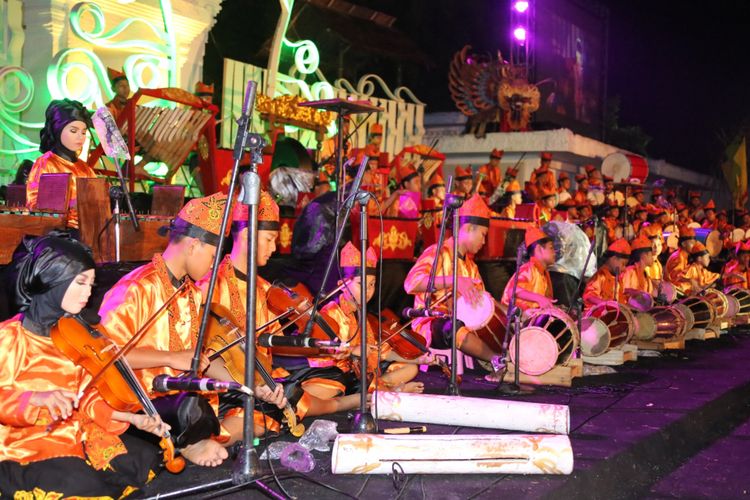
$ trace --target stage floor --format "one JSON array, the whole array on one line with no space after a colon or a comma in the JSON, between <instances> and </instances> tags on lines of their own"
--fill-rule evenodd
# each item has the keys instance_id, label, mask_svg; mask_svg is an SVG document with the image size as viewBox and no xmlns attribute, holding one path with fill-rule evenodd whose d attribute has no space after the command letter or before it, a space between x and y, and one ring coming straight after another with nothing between
<instances>
[{"instance_id":1,"label":"stage floor","mask_svg":"<svg viewBox=\"0 0 750 500\"><path fill-rule=\"evenodd\" d=\"M516 398L520 400L570 405L571 438L575 459L574 473L568 476L513 475L417 475L394 478L390 476L334 475L330 473L330 453L314 452L316 467L309 477L346 493L342 494L300 477L282 478L281 483L289 494L298 498L420 498L443 499L494 498L737 498L750 494L750 372L750 333L734 331L717 339L688 342L685 350L667 352L656 358L646 357L615 368L616 373L578 378L571 388L541 387L536 394ZM158 476L142 494L157 495L181 488L215 482L229 477L232 463L228 462L215 470L189 466L182 474L175 476L165 472ZM498 398L493 386L483 380L480 371L466 371L461 388L464 396ZM447 383L440 371L419 374L429 393L442 394ZM494 431L461 427L428 425L428 432L436 434L486 434ZM247 488L241 491L219 493L215 498L261 498L259 491ZM337 422L341 432L348 429L347 414L338 414L328 418ZM381 427L397 427L405 424L381 421ZM290 475L275 461L276 472L281 476ZM209 498L212 492L205 492L189 498ZM278 492L278 487L271 478L266 483ZM292 440L287 434L279 439Z\"/></svg>"}]
</instances>

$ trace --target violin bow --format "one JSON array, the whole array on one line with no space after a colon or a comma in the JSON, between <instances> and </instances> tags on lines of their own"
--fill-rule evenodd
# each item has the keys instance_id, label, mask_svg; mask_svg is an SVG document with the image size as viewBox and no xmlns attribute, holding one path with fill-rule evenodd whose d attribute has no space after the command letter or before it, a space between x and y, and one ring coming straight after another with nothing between
<instances>
[{"instance_id":1,"label":"violin bow","mask_svg":"<svg viewBox=\"0 0 750 500\"><path fill-rule=\"evenodd\" d=\"M115 362L129 353L153 324L160 315L167 307L181 292L185 290L189 280L186 279L172 294L159 309L155 312L126 344L111 358L97 374L93 376L88 385L90 386L96 382Z\"/></svg>"}]
</instances>

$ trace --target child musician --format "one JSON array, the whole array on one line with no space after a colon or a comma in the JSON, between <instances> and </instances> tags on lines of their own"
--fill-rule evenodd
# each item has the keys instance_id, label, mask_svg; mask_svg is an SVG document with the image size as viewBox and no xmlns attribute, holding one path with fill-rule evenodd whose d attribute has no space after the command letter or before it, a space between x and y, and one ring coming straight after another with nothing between
<instances>
[{"instance_id":1,"label":"child musician","mask_svg":"<svg viewBox=\"0 0 750 500\"><path fill-rule=\"evenodd\" d=\"M616 301L621 303L625 303L625 298L622 289L619 285L619 276L624 270L627 264L631 254L631 247L625 239L619 239L610 244L603 256L603 263L587 284L583 296L585 310L607 301Z\"/></svg>"},{"instance_id":2,"label":"child musician","mask_svg":"<svg viewBox=\"0 0 750 500\"><path fill-rule=\"evenodd\" d=\"M720 279L720 274L709 271L707 268L710 263L710 256L708 251L702 243L696 242L690 250L689 265L684 275L686 283L681 289L685 295L694 295L704 290Z\"/></svg>"},{"instance_id":3,"label":"child musician","mask_svg":"<svg viewBox=\"0 0 750 500\"><path fill-rule=\"evenodd\" d=\"M653 264L654 256L652 246L652 242L644 236L640 236L631 242L631 263L622 274L620 279L623 292L628 298L645 294L651 297L657 297L657 288L652 279L647 276L646 269Z\"/></svg>"},{"instance_id":4,"label":"child musician","mask_svg":"<svg viewBox=\"0 0 750 500\"><path fill-rule=\"evenodd\" d=\"M516 287L516 305L522 310L533 308L549 308L554 306L553 292L551 280L548 269L556 260L554 245L552 239L539 229L534 226L526 230L525 239L525 245L530 260L521 266L518 271L518 279ZM515 273L507 283L501 299L502 305L509 306L513 290L515 278Z\"/></svg>"},{"instance_id":5,"label":"child musician","mask_svg":"<svg viewBox=\"0 0 750 500\"><path fill-rule=\"evenodd\" d=\"M90 122L90 115L80 102L68 99L51 101L45 113L45 123L40 133L40 151L44 154L36 160L29 175L27 186L27 207L33 211L38 205L38 194L40 179L43 174L62 173L70 174L68 187L69 195L69 207L66 222L67 226L74 229L78 229L77 198L77 178L89 178L96 177L95 171L84 162L78 158L86 140L87 132Z\"/></svg>"},{"instance_id":6,"label":"child musician","mask_svg":"<svg viewBox=\"0 0 750 500\"><path fill-rule=\"evenodd\" d=\"M94 280L94 261L89 249L65 234L53 232L46 236L25 239L16 254L13 267L16 272L16 294L22 313L0 324L0 496L11 498L121 497L144 485L159 467L157 449L144 441L122 433L131 425L159 436L170 428L158 418L114 410L104 401L95 387L87 387L93 376L65 356L56 346L50 335L63 316L78 315L87 303ZM82 398L77 393L85 388Z\"/></svg>"},{"instance_id":7,"label":"child musician","mask_svg":"<svg viewBox=\"0 0 750 500\"><path fill-rule=\"evenodd\" d=\"M734 286L739 286L746 289L750 288L750 240L737 243L735 250L736 258L731 260L725 265L723 273L723 282L725 287Z\"/></svg>"},{"instance_id":8,"label":"child musician","mask_svg":"<svg viewBox=\"0 0 750 500\"><path fill-rule=\"evenodd\" d=\"M186 286L167 306L127 356L128 360L145 387L150 390L155 377L159 375L175 376L190 369L200 324L199 310L202 300L200 291L193 282L203 277L211 267L218 242L221 219L226 201L226 195L217 193L208 197L193 199L185 205L168 228L170 234L168 246L162 254L155 254L151 262L136 269L121 279L104 297L100 311L102 323L120 345L124 345L182 285ZM223 445L211 437L219 434L220 430L214 409L201 397L197 400L169 395L154 399L155 406L168 405L174 414L184 413L184 404L196 409L196 423L190 422L177 432L175 445L188 460L201 466L218 466L228 455ZM279 401L279 392L271 395L266 394L268 401L283 407L285 401ZM209 364L207 354L201 353L199 371L205 370ZM230 437L225 429L219 438L225 444L229 442ZM166 413L161 414L174 428L177 424ZM255 387L257 398L264 399L264 392Z\"/></svg>"},{"instance_id":9,"label":"child musician","mask_svg":"<svg viewBox=\"0 0 750 500\"><path fill-rule=\"evenodd\" d=\"M480 196L476 194L466 200L459 210L460 225L457 233L458 243L458 262L457 293L472 304L476 304L485 288L473 257L484 244L490 221L490 210ZM449 292L453 282L453 238L447 238L444 243L442 249L438 249L436 243L425 250L407 275L404 286L406 292L414 296L414 308L421 308L425 307L426 293L431 269L434 261L439 259L434 284L433 304L444 297ZM449 349L452 344L451 320L447 318L430 318L416 318L412 324L414 330L425 338L429 347L437 349ZM465 353L483 360L493 362L493 366L499 366L499 358L475 332L469 330L459 320L456 340L458 348Z\"/></svg>"}]
</instances>

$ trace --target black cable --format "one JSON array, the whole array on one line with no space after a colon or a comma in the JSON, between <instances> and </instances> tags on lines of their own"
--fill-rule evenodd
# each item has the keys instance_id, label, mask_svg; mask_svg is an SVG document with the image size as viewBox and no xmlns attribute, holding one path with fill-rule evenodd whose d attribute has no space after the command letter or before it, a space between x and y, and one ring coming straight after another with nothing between
<instances>
[{"instance_id":1,"label":"black cable","mask_svg":"<svg viewBox=\"0 0 750 500\"><path fill-rule=\"evenodd\" d=\"M369 481L369 479L373 476L369 475L366 475L366 478L360 488L354 496L356 498L360 498L361 495L364 491Z\"/></svg>"},{"instance_id":2,"label":"black cable","mask_svg":"<svg viewBox=\"0 0 750 500\"><path fill-rule=\"evenodd\" d=\"M265 448L266 454L267 462L275 483L276 483L282 493L287 497L291 499L295 498L282 486L277 474L274 468L270 457L269 442L269 431L267 423L267 419L268 417L264 407L264 403L261 403L260 408L263 415L264 431L263 438L266 449ZM280 437L280 434L277 433L276 437Z\"/></svg>"},{"instance_id":3,"label":"black cable","mask_svg":"<svg viewBox=\"0 0 750 500\"><path fill-rule=\"evenodd\" d=\"M467 498L467 500L472 500L488 490L493 486L503 480L509 476L510 475L506 474L499 477L495 480L485 487L481 489Z\"/></svg>"}]
</instances>

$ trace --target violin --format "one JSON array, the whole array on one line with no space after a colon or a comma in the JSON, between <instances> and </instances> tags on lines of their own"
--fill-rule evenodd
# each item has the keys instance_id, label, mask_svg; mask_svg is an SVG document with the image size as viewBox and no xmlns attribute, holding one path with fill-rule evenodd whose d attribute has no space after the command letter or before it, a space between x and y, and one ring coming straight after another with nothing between
<instances>
[{"instance_id":1,"label":"violin","mask_svg":"<svg viewBox=\"0 0 750 500\"><path fill-rule=\"evenodd\" d=\"M206 342L207 348L215 352L208 357L212 361L221 357L227 370L234 380L239 383L244 383L245 364L246 360L244 347L246 338L244 327L240 327L229 310L219 304L213 303L210 310L209 319L206 329ZM255 385L265 384L273 391L277 384L270 374L272 369L270 356L267 351L256 349L255 364ZM303 424L297 422L296 412L288 402L283 410L284 420L293 436L298 437L303 435L305 428ZM234 344L231 348L225 349L229 344Z\"/></svg>"},{"instance_id":2,"label":"violin","mask_svg":"<svg viewBox=\"0 0 750 500\"><path fill-rule=\"evenodd\" d=\"M56 347L74 363L83 367L93 376L92 382L106 402L117 411L134 412L143 409L147 415L152 417L158 414L146 391L123 356L117 358L119 350L117 345L107 338L101 325L91 326L78 316L61 318L51 331L50 336ZM175 456L175 449L169 431L166 431L160 441L166 468L173 473L180 473L186 465L183 457Z\"/></svg>"},{"instance_id":3,"label":"violin","mask_svg":"<svg viewBox=\"0 0 750 500\"><path fill-rule=\"evenodd\" d=\"M404 326L401 325L399 318L394 312L389 309L385 309L381 311L380 320L382 331L382 342L387 343L396 354L405 359L410 360L414 360L430 352L425 338L418 333L407 329L411 322ZM436 357L437 364L445 375L450 377L450 369L442 358ZM377 315L373 313L369 314L377 322Z\"/></svg>"},{"instance_id":4,"label":"violin","mask_svg":"<svg viewBox=\"0 0 750 500\"><path fill-rule=\"evenodd\" d=\"M270 311L279 318L288 316L289 310L297 314L289 320L290 324L295 324L300 332L304 330L311 315L314 302L313 296L303 283L299 283L291 288L278 281L270 287L267 293L267 305ZM312 324L311 337L322 340L338 340L339 328L337 323L318 310ZM321 303L340 291L346 285L342 284L328 294Z\"/></svg>"}]
</instances>

